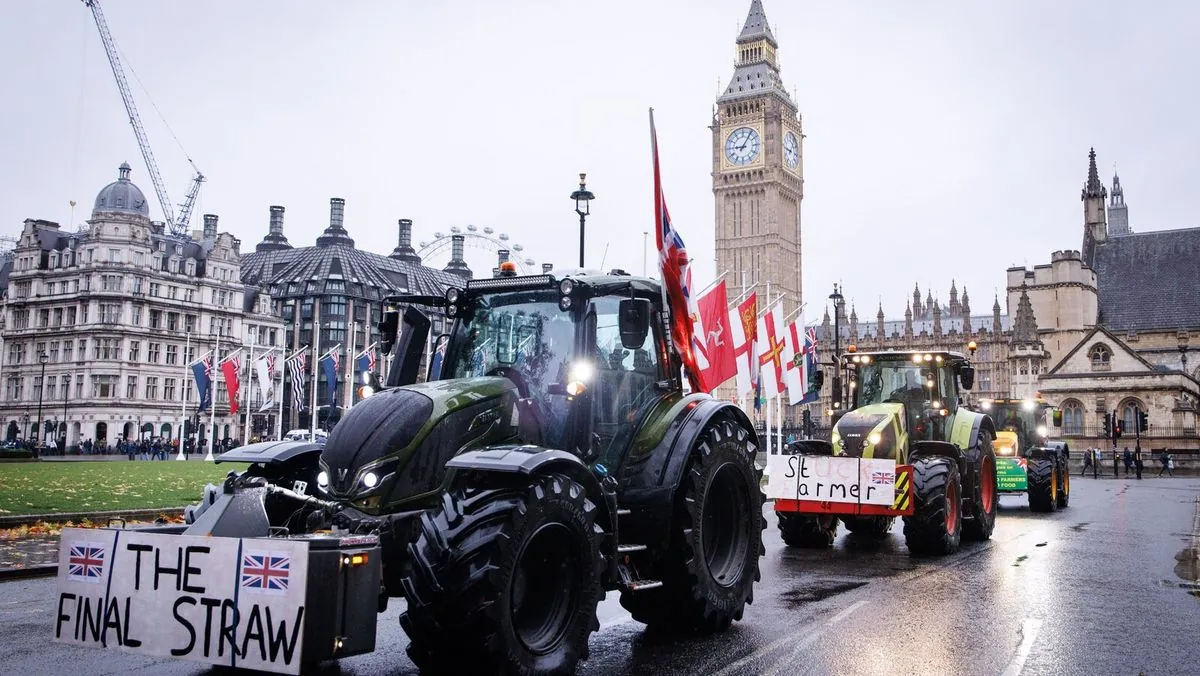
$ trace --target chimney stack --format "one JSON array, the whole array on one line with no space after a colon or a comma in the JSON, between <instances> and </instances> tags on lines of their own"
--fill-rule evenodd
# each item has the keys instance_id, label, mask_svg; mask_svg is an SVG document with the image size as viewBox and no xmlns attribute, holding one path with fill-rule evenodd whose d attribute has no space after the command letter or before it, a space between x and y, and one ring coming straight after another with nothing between
<instances>
[{"instance_id":1,"label":"chimney stack","mask_svg":"<svg viewBox=\"0 0 1200 676\"><path fill-rule=\"evenodd\" d=\"M203 229L203 236L205 240L215 240L217 234L218 220L218 216L214 214L206 214L202 217L204 222Z\"/></svg>"},{"instance_id":2,"label":"chimney stack","mask_svg":"<svg viewBox=\"0 0 1200 676\"><path fill-rule=\"evenodd\" d=\"M318 247L341 246L354 248L354 240L350 238L343 224L345 199L335 197L330 199L330 218L329 225L318 239L316 243Z\"/></svg>"},{"instance_id":3,"label":"chimney stack","mask_svg":"<svg viewBox=\"0 0 1200 676\"><path fill-rule=\"evenodd\" d=\"M467 280L472 278L472 272L466 263L464 258L465 236L460 234L451 235L452 247L452 257L443 271L457 275Z\"/></svg>"},{"instance_id":4,"label":"chimney stack","mask_svg":"<svg viewBox=\"0 0 1200 676\"><path fill-rule=\"evenodd\" d=\"M413 221L410 219L398 219L398 245L388 257L417 265L421 264L422 260L415 250L412 246L412 229Z\"/></svg>"},{"instance_id":5,"label":"chimney stack","mask_svg":"<svg viewBox=\"0 0 1200 676\"><path fill-rule=\"evenodd\" d=\"M344 208L345 200L341 198L330 198L330 213L329 230L344 230L343 220L344 216Z\"/></svg>"},{"instance_id":6,"label":"chimney stack","mask_svg":"<svg viewBox=\"0 0 1200 676\"><path fill-rule=\"evenodd\" d=\"M412 223L412 219L399 219L398 224L399 226L398 230L399 234L398 246L402 249L406 247L411 247Z\"/></svg>"},{"instance_id":7,"label":"chimney stack","mask_svg":"<svg viewBox=\"0 0 1200 676\"><path fill-rule=\"evenodd\" d=\"M256 247L255 251L266 251L292 248L286 237L283 233L284 217L285 208L282 206L274 205L269 207L270 212L269 231L262 241Z\"/></svg>"},{"instance_id":8,"label":"chimney stack","mask_svg":"<svg viewBox=\"0 0 1200 676\"><path fill-rule=\"evenodd\" d=\"M506 249L499 249L498 252L498 263L502 264L510 260L510 250Z\"/></svg>"}]
</instances>

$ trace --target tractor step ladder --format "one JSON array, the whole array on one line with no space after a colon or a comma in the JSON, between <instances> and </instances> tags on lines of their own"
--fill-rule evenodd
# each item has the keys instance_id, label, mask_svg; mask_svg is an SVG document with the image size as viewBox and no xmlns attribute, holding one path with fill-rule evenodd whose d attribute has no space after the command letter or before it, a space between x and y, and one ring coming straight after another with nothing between
<instances>
[{"instance_id":1,"label":"tractor step ladder","mask_svg":"<svg viewBox=\"0 0 1200 676\"><path fill-rule=\"evenodd\" d=\"M655 580L639 580L628 582L623 586L630 591L641 591L661 587L663 586L663 582Z\"/></svg>"},{"instance_id":2,"label":"tractor step ladder","mask_svg":"<svg viewBox=\"0 0 1200 676\"><path fill-rule=\"evenodd\" d=\"M618 554L626 554L635 552L644 551L648 549L647 545L641 544L624 544L618 546L617 550Z\"/></svg>"}]
</instances>

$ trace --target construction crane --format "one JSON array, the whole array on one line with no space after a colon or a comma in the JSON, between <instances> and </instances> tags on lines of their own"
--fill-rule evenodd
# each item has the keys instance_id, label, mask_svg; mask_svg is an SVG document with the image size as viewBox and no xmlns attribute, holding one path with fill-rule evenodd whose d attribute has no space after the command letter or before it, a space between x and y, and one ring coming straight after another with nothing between
<instances>
[{"instance_id":1,"label":"construction crane","mask_svg":"<svg viewBox=\"0 0 1200 676\"><path fill-rule=\"evenodd\" d=\"M180 212L177 219L155 160L145 131L142 124L115 45L98 0L81 0L91 11L100 34L107 56L144 160L152 181L166 222L172 236L185 239L190 236L188 228L191 215L202 184L206 179L189 157L188 161L195 173L192 185L180 207Z\"/></svg>"}]
</instances>

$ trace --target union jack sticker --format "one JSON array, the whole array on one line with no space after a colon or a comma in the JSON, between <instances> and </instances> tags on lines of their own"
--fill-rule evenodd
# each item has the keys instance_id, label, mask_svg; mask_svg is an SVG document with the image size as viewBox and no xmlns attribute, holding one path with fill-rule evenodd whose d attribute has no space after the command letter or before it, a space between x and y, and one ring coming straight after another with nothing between
<instances>
[{"instance_id":1,"label":"union jack sticker","mask_svg":"<svg viewBox=\"0 0 1200 676\"><path fill-rule=\"evenodd\" d=\"M886 485L894 483L894 473L883 471L873 471L870 478L872 484L879 485Z\"/></svg>"},{"instance_id":2,"label":"union jack sticker","mask_svg":"<svg viewBox=\"0 0 1200 676\"><path fill-rule=\"evenodd\" d=\"M251 592L279 595L286 594L289 588L290 568L290 556L279 552L252 552L243 553L241 576L241 588Z\"/></svg>"},{"instance_id":3,"label":"union jack sticker","mask_svg":"<svg viewBox=\"0 0 1200 676\"><path fill-rule=\"evenodd\" d=\"M102 582L107 554L107 545L102 543L88 542L78 542L70 545L68 560L67 576L69 580L97 583Z\"/></svg>"}]
</instances>

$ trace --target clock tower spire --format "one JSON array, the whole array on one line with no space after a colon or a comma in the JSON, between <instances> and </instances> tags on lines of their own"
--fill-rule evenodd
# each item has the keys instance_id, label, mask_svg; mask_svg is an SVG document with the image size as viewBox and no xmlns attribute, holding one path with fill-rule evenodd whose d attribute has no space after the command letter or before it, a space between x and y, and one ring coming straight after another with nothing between
<instances>
[{"instance_id":1,"label":"clock tower spire","mask_svg":"<svg viewBox=\"0 0 1200 676\"><path fill-rule=\"evenodd\" d=\"M800 115L781 78L777 42L771 30L761 0L752 0L745 22L735 42L734 74L719 96L712 126L712 175L715 204L715 245L718 275L726 272L735 287L744 283L747 288L755 282L761 299L769 282L772 302L782 300L785 317L801 305L801 203L803 195L803 135Z\"/></svg>"}]
</instances>

